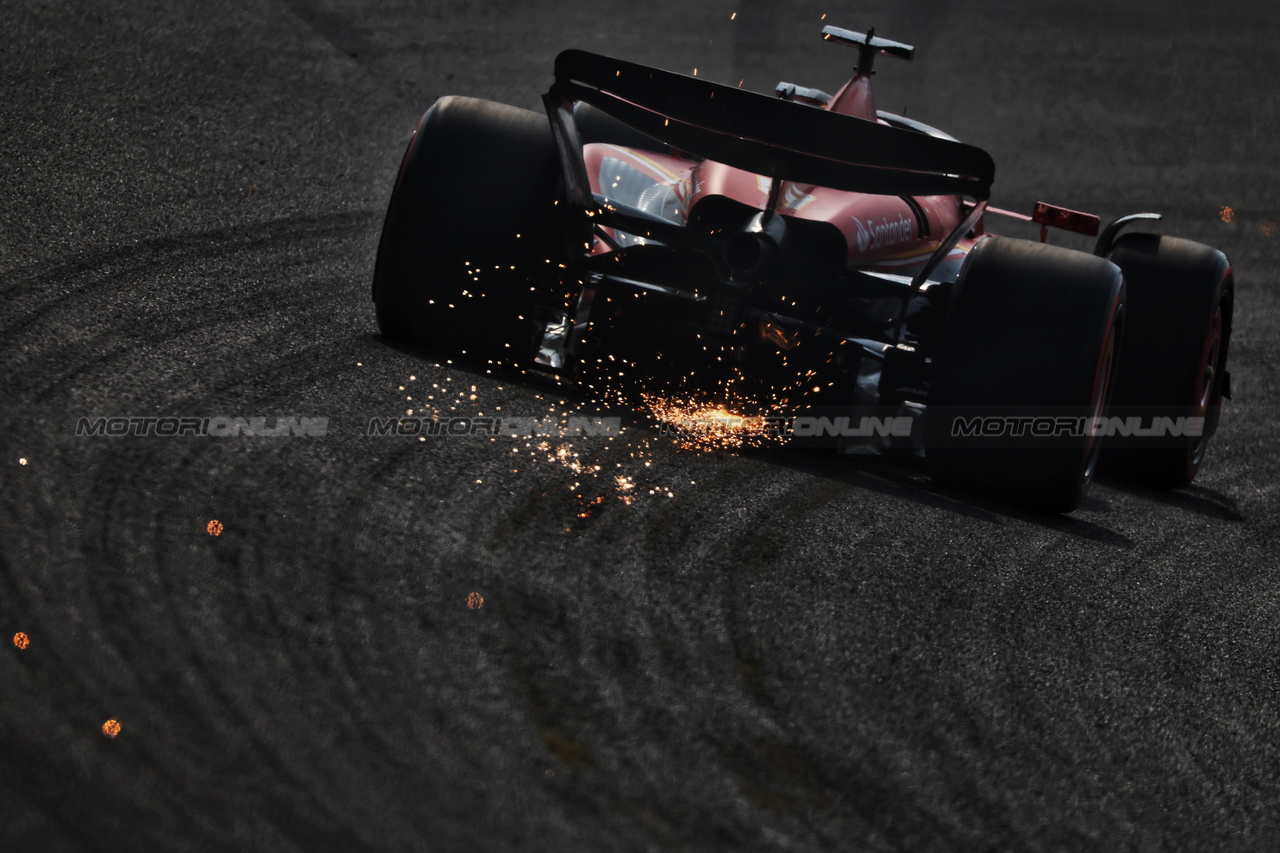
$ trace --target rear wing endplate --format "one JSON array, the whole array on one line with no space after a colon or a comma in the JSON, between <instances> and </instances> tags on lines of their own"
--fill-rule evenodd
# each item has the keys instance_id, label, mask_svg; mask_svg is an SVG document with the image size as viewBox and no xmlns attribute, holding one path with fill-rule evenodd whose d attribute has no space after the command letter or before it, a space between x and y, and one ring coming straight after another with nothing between
<instances>
[{"instance_id":1,"label":"rear wing endplate","mask_svg":"<svg viewBox=\"0 0 1280 853\"><path fill-rule=\"evenodd\" d=\"M650 137L684 151L760 175L847 191L891 195L964 195L979 201L989 199L995 164L985 151L970 145L871 122L687 76L574 49L557 56L554 85L544 99L566 161L570 155L565 149L577 141L570 111L572 101L584 101ZM580 171L576 162L567 175Z\"/></svg>"}]
</instances>

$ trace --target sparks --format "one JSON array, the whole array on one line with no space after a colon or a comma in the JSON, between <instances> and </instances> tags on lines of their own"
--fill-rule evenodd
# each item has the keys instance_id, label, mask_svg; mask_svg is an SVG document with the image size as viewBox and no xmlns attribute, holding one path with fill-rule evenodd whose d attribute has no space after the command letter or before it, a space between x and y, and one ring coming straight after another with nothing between
<instances>
[{"instance_id":1,"label":"sparks","mask_svg":"<svg viewBox=\"0 0 1280 853\"><path fill-rule=\"evenodd\" d=\"M732 410L724 404L702 403L685 400L674 400L646 394L641 397L655 419L673 428L680 438L684 449L731 449L760 445L768 438L767 419L764 415L747 415Z\"/></svg>"}]
</instances>

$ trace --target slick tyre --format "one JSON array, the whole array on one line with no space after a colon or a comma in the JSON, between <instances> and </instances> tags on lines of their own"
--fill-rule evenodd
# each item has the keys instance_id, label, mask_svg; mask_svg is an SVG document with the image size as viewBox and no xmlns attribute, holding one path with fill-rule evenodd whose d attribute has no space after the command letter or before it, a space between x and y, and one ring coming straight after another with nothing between
<instances>
[{"instance_id":1,"label":"slick tyre","mask_svg":"<svg viewBox=\"0 0 1280 853\"><path fill-rule=\"evenodd\" d=\"M546 117L526 110L472 98L443 97L425 113L406 150L394 188L379 243L372 290L379 330L390 338L472 356L520 363L534 354L538 331L532 316L539 304L561 299L562 281L569 264L562 217L565 205L557 205L558 153Z\"/></svg>"},{"instance_id":2,"label":"slick tyre","mask_svg":"<svg viewBox=\"0 0 1280 853\"><path fill-rule=\"evenodd\" d=\"M1047 512L1068 512L1080 505L1094 471L1100 446L1087 428L1076 434L1055 429L1053 437L1032 437L1032 428L1009 429L1002 435L972 431L973 418L995 418L1002 423L1030 415L1086 422L1105 411L1115 371L1125 314L1125 285L1119 270L1105 259L1056 247L1019 240L994 238L981 242L969 255L952 296L948 316L933 356L933 369L925 422L927 466L935 479ZM957 427L957 419L968 422L970 431Z\"/></svg>"},{"instance_id":3,"label":"slick tyre","mask_svg":"<svg viewBox=\"0 0 1280 853\"><path fill-rule=\"evenodd\" d=\"M1178 487L1190 483L1200 470L1210 438L1218 426L1224 394L1228 392L1227 360L1233 319L1234 279L1229 260L1218 250L1190 241L1152 234L1134 233L1119 237L1109 257L1123 272L1128 292L1126 334L1113 400L1113 416L1124 419L1136 417L1141 425L1152 424L1154 418L1167 417L1176 425L1180 419L1201 419L1198 434L1115 440L1103 452L1101 463L1104 473L1155 487Z\"/></svg>"},{"instance_id":4,"label":"slick tyre","mask_svg":"<svg viewBox=\"0 0 1280 853\"><path fill-rule=\"evenodd\" d=\"M582 144L604 143L634 148L671 155L676 155L676 149L632 128L602 111L584 102L579 102L573 108L574 120Z\"/></svg>"}]
</instances>

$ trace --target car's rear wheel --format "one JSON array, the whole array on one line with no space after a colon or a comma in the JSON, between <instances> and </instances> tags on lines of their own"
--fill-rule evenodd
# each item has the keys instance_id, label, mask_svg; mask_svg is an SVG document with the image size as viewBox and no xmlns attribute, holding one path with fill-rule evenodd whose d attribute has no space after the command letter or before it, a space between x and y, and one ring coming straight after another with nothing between
<instances>
[{"instance_id":1,"label":"car's rear wheel","mask_svg":"<svg viewBox=\"0 0 1280 853\"><path fill-rule=\"evenodd\" d=\"M1119 237L1109 257L1124 273L1129 296L1128 320L1122 365L1116 379L1113 415L1127 420L1135 416L1142 427L1154 427L1156 418L1170 417L1175 428L1180 419L1203 418L1200 434L1176 436L1127 437L1110 445L1101 458L1104 472L1152 486L1177 487L1190 483L1199 471L1209 441L1219 420L1227 378L1226 366L1232 325L1234 282L1230 263L1221 251L1190 241L1152 234L1134 233Z\"/></svg>"},{"instance_id":2,"label":"car's rear wheel","mask_svg":"<svg viewBox=\"0 0 1280 853\"><path fill-rule=\"evenodd\" d=\"M1070 511L1080 504L1094 472L1100 446L1089 427L1107 408L1125 315L1125 284L1118 268L1101 258L1038 243L994 237L979 244L970 254L953 293L947 321L932 355L933 367L925 421L927 466L934 478L1053 513ZM1042 423L1052 428L1050 435L1040 435Z\"/></svg>"},{"instance_id":3,"label":"car's rear wheel","mask_svg":"<svg viewBox=\"0 0 1280 853\"><path fill-rule=\"evenodd\" d=\"M605 143L671 155L676 155L676 149L649 136L629 126L585 102L579 102L573 108L574 120L582 144Z\"/></svg>"},{"instance_id":4,"label":"car's rear wheel","mask_svg":"<svg viewBox=\"0 0 1280 853\"><path fill-rule=\"evenodd\" d=\"M521 362L532 355L540 335L533 315L540 304L562 300L569 255L563 224L565 205L557 205L558 153L545 115L472 98L444 97L426 112L405 153L385 220L377 256L372 292L379 329L386 336L474 356Z\"/></svg>"}]
</instances>

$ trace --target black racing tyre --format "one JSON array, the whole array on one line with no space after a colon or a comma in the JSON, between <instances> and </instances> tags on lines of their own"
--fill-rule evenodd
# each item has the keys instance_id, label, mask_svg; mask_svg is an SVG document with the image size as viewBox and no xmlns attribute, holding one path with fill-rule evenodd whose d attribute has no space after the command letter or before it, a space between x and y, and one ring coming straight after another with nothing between
<instances>
[{"instance_id":1,"label":"black racing tyre","mask_svg":"<svg viewBox=\"0 0 1280 853\"><path fill-rule=\"evenodd\" d=\"M1105 411L1115 371L1125 314L1125 285L1119 269L1102 258L1039 243L993 237L980 243L969 255L952 295L947 319L932 355L933 366L925 420L926 464L933 478L1048 512L1069 512L1081 503L1094 471L1100 445L1088 428L1078 434L1058 433L1052 441L956 433L955 418L1045 416L1088 425Z\"/></svg>"},{"instance_id":2,"label":"black racing tyre","mask_svg":"<svg viewBox=\"0 0 1280 853\"><path fill-rule=\"evenodd\" d=\"M519 362L534 354L537 330L532 315L538 304L564 300L562 282L570 265L564 222L566 205L557 205L560 170L557 149L546 117L523 109L471 98L443 97L424 114L404 156L383 226L372 287L379 330L389 337L476 356Z\"/></svg>"},{"instance_id":3,"label":"black racing tyre","mask_svg":"<svg viewBox=\"0 0 1280 853\"><path fill-rule=\"evenodd\" d=\"M1190 483L1199 472L1209 440L1218 426L1227 378L1226 366L1232 326L1235 281L1230 263L1222 252L1199 243L1155 234L1129 233L1118 238L1109 257L1125 275L1129 299L1125 342L1113 398L1113 415L1121 418L1138 417L1144 425L1155 417L1204 418L1199 436L1113 440L1103 453L1101 462L1104 473L1155 487L1178 487Z\"/></svg>"},{"instance_id":4,"label":"black racing tyre","mask_svg":"<svg viewBox=\"0 0 1280 853\"><path fill-rule=\"evenodd\" d=\"M676 154L676 149L651 137L629 126L585 102L578 102L573 109L574 121L582 144L606 143L672 155Z\"/></svg>"}]
</instances>

